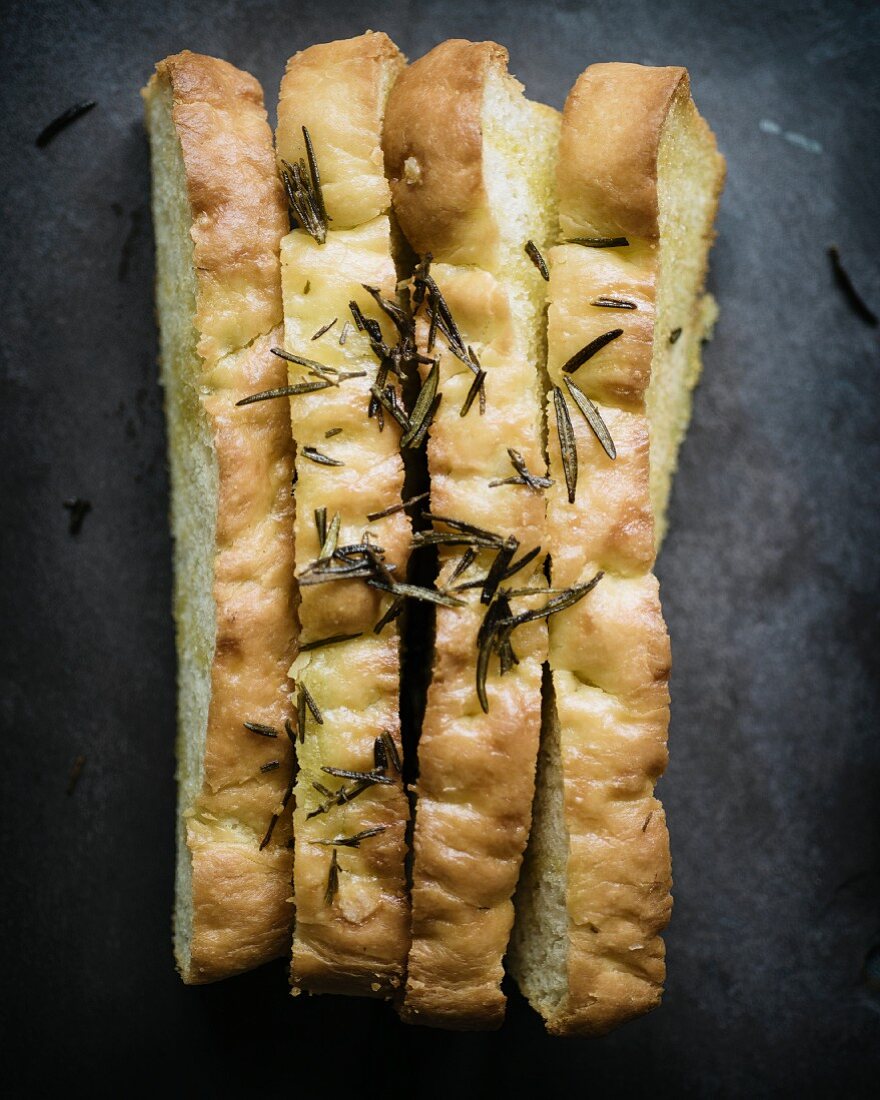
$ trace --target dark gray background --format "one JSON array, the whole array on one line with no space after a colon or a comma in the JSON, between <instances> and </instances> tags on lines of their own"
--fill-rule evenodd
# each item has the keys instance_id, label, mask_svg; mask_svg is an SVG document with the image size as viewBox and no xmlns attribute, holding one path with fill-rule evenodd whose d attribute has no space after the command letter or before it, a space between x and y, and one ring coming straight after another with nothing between
<instances>
[{"instance_id":1,"label":"dark gray background","mask_svg":"<svg viewBox=\"0 0 880 1100\"><path fill-rule=\"evenodd\" d=\"M491 1097L523 1087L552 1097L597 1092L618 1096L863 1095L880 1068L880 995L863 968L880 935L878 631L878 334L852 313L832 281L824 249L835 241L865 297L880 308L877 202L880 11L872 3L540 2L275 3L40 2L2 6L2 360L2 743L2 1048L16 1096L54 1083L75 1094L124 1096L139 1085L202 1096L292 1095L306 1073L319 1096L384 1087L389 1095ZM184 989L173 970L169 938L172 883L174 678L163 422L156 378L147 156L138 93L156 59L186 47L226 57L263 80L271 113L286 56L309 43L354 34L384 28L412 58L449 35L501 40L531 95L557 105L585 65L606 59L689 66L698 105L715 129L730 166L710 279L723 307L674 491L671 532L658 565L674 648L672 762L661 787L672 828L675 886L667 994L662 1009L600 1042L552 1041L515 993L502 1033L467 1037L402 1027L388 1006L351 1000L287 998L284 964L212 988ZM33 147L39 129L70 103L87 97L100 105L43 151ZM69 537L62 500L80 494L94 504L79 537ZM73 796L64 792L77 753L88 759Z\"/></svg>"}]
</instances>

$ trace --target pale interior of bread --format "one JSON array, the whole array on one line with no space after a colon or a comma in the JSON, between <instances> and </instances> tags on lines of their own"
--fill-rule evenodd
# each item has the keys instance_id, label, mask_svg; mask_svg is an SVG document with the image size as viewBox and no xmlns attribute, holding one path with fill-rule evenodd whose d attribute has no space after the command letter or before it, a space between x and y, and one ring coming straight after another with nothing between
<instances>
[{"instance_id":1,"label":"pale interior of bread","mask_svg":"<svg viewBox=\"0 0 880 1100\"><path fill-rule=\"evenodd\" d=\"M197 352L196 311L196 277L190 233L191 216L182 151L172 119L171 86L161 81L147 99L147 118L152 154L153 205L156 246L156 301L161 323L161 381L164 388L169 450L174 581L173 601L178 653L178 789L176 899L174 922L175 952L182 974L189 972L192 923L191 859L186 840L186 815L202 788L213 653L216 639L216 617L213 590L214 533L217 524L218 472L210 428L198 395L202 362Z\"/></svg>"},{"instance_id":2,"label":"pale interior of bread","mask_svg":"<svg viewBox=\"0 0 880 1100\"><path fill-rule=\"evenodd\" d=\"M662 131L658 154L659 262L652 372L646 400L650 434L650 496L655 519L655 541L659 548L667 527L667 506L680 446L688 427L692 405L692 392L701 372L701 348L718 313L711 298L704 303L702 293L719 183L719 157L710 131L688 95L676 97ZM681 334L673 342L670 337L679 329Z\"/></svg>"},{"instance_id":3,"label":"pale interior of bread","mask_svg":"<svg viewBox=\"0 0 880 1100\"><path fill-rule=\"evenodd\" d=\"M535 277L535 268L524 249L529 237L543 251L554 241L556 232L555 189L555 163L559 132L559 114L547 107L524 98L521 84L503 70L490 69L486 83L483 105L483 131L484 181L487 188L490 208L496 213L500 229L500 251L498 271L513 301L518 340L528 361L543 363L546 357L545 294L546 284ZM543 407L543 380L536 374L536 385L540 385L539 399Z\"/></svg>"},{"instance_id":4,"label":"pale interior of bread","mask_svg":"<svg viewBox=\"0 0 880 1100\"><path fill-rule=\"evenodd\" d=\"M659 148L658 187L660 233L656 320L651 379L647 397L650 439L650 490L655 519L655 536L658 547L666 528L666 510L679 447L690 420L692 391L700 374L702 342L709 336L718 312L713 298L702 293L720 179L721 164L709 128L687 96L674 105L664 127ZM558 720L549 676L545 676L542 740L531 833L515 904L516 922L511 943L511 969L527 997L546 1019L551 1019L564 1003L568 990L568 917L566 903L569 842L564 817L564 782ZM672 344L669 334L681 327L681 336Z\"/></svg>"}]
</instances>

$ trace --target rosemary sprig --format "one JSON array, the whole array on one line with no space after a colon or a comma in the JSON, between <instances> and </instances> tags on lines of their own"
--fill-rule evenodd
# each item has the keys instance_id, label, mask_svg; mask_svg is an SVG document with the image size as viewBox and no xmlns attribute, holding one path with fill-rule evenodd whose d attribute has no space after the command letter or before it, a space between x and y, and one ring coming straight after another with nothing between
<instances>
[{"instance_id":1,"label":"rosemary sprig","mask_svg":"<svg viewBox=\"0 0 880 1100\"><path fill-rule=\"evenodd\" d=\"M570 416L564 396L558 386L553 386L553 395L561 456L568 495L568 502L574 504L576 493L578 470L578 463L576 441Z\"/></svg>"},{"instance_id":2,"label":"rosemary sprig","mask_svg":"<svg viewBox=\"0 0 880 1100\"><path fill-rule=\"evenodd\" d=\"M331 321L322 326L315 332L311 338L312 341L316 341L325 334L337 324L338 317L334 317Z\"/></svg>"},{"instance_id":3,"label":"rosemary sprig","mask_svg":"<svg viewBox=\"0 0 880 1100\"><path fill-rule=\"evenodd\" d=\"M331 792L317 784L312 785L323 795L326 791L327 800L306 815L308 819L328 812L333 807L346 804L352 801L373 785L373 781L360 781L349 787L342 786L335 792Z\"/></svg>"},{"instance_id":4,"label":"rosemary sprig","mask_svg":"<svg viewBox=\"0 0 880 1100\"><path fill-rule=\"evenodd\" d=\"M504 536L469 523L465 521L442 515L428 512L424 517L434 523L439 522L455 530L487 540L494 545L501 545L504 541Z\"/></svg>"},{"instance_id":5,"label":"rosemary sprig","mask_svg":"<svg viewBox=\"0 0 880 1100\"><path fill-rule=\"evenodd\" d=\"M410 428L410 420L405 410L398 401L396 391L390 386L384 388L374 385L369 389L374 400L391 414L404 431L408 432Z\"/></svg>"},{"instance_id":6,"label":"rosemary sprig","mask_svg":"<svg viewBox=\"0 0 880 1100\"><path fill-rule=\"evenodd\" d=\"M349 334L352 328L351 324L347 319L344 323L340 332L339 341L340 347L345 345Z\"/></svg>"},{"instance_id":7,"label":"rosemary sprig","mask_svg":"<svg viewBox=\"0 0 880 1100\"><path fill-rule=\"evenodd\" d=\"M610 459L614 460L617 454L614 442L603 419L596 406L580 388L570 378L566 377L565 382L571 396Z\"/></svg>"},{"instance_id":8,"label":"rosemary sprig","mask_svg":"<svg viewBox=\"0 0 880 1100\"><path fill-rule=\"evenodd\" d=\"M525 251L542 276L544 280L549 281L549 271L546 263L543 257L533 240L529 240L525 246Z\"/></svg>"},{"instance_id":9,"label":"rosemary sprig","mask_svg":"<svg viewBox=\"0 0 880 1100\"><path fill-rule=\"evenodd\" d=\"M338 846L343 847L358 848L363 840L379 835L387 829L387 826L377 826L375 827L366 829L349 837L338 837L331 840L316 840L318 844L329 846Z\"/></svg>"},{"instance_id":10,"label":"rosemary sprig","mask_svg":"<svg viewBox=\"0 0 880 1100\"><path fill-rule=\"evenodd\" d=\"M250 395L236 402L236 407L246 406L259 401L283 397L297 396L316 392L330 387L333 383L325 379L313 382L304 382L271 389Z\"/></svg>"},{"instance_id":11,"label":"rosemary sprig","mask_svg":"<svg viewBox=\"0 0 880 1100\"><path fill-rule=\"evenodd\" d=\"M619 236L615 237L581 237L569 238L566 243L580 244L587 247L598 248L608 248L625 247L629 245L628 239L624 236Z\"/></svg>"},{"instance_id":12,"label":"rosemary sprig","mask_svg":"<svg viewBox=\"0 0 880 1100\"><path fill-rule=\"evenodd\" d=\"M335 427L325 431L324 436L325 440L331 438L341 433L344 430L340 427Z\"/></svg>"},{"instance_id":13,"label":"rosemary sprig","mask_svg":"<svg viewBox=\"0 0 880 1100\"><path fill-rule=\"evenodd\" d=\"M344 462L330 457L324 454L311 446L304 446L301 452L304 457L317 464L336 467L344 466Z\"/></svg>"},{"instance_id":14,"label":"rosemary sprig","mask_svg":"<svg viewBox=\"0 0 880 1100\"><path fill-rule=\"evenodd\" d=\"M533 474L529 471L521 454L513 448L507 449L512 464L517 473L517 477L510 477L503 479L496 479L489 482L489 488L507 484L521 484L539 492L553 485L552 479Z\"/></svg>"},{"instance_id":15,"label":"rosemary sprig","mask_svg":"<svg viewBox=\"0 0 880 1100\"><path fill-rule=\"evenodd\" d=\"M609 331L597 337L572 356L562 367L563 373L573 373L608 344L623 334L623 329L618 328Z\"/></svg>"},{"instance_id":16,"label":"rosemary sprig","mask_svg":"<svg viewBox=\"0 0 880 1100\"><path fill-rule=\"evenodd\" d=\"M591 306L610 308L616 308L628 310L637 310L637 303L627 299L605 296L601 296L589 302Z\"/></svg>"},{"instance_id":17,"label":"rosemary sprig","mask_svg":"<svg viewBox=\"0 0 880 1100\"><path fill-rule=\"evenodd\" d=\"M306 176L306 164L302 159L295 165L281 159L281 176L291 211L299 225L321 245L326 241L328 217L324 203L318 167L310 136L306 127L302 127L310 176Z\"/></svg>"},{"instance_id":18,"label":"rosemary sprig","mask_svg":"<svg viewBox=\"0 0 880 1100\"><path fill-rule=\"evenodd\" d=\"M276 759L267 762L260 766L260 772L265 773L270 772L279 768L280 766L280 761Z\"/></svg>"},{"instance_id":19,"label":"rosemary sprig","mask_svg":"<svg viewBox=\"0 0 880 1100\"><path fill-rule=\"evenodd\" d=\"M333 848L331 856L327 885L325 890L324 899L324 903L331 906L338 892L339 878L339 866L336 848Z\"/></svg>"},{"instance_id":20,"label":"rosemary sprig","mask_svg":"<svg viewBox=\"0 0 880 1100\"><path fill-rule=\"evenodd\" d=\"M569 608L585 597L599 582L604 574L600 571L589 581L562 591L541 607L511 615L507 592L500 592L487 611L477 635L476 689L481 708L488 714L488 699L486 691L486 682L490 658L493 652L499 655L502 674L518 661L510 645L510 638L516 628L527 623L547 618Z\"/></svg>"},{"instance_id":21,"label":"rosemary sprig","mask_svg":"<svg viewBox=\"0 0 880 1100\"><path fill-rule=\"evenodd\" d=\"M383 296L378 288L365 284L361 284L364 290L369 293L378 306L390 319L401 335L407 335L409 330L409 319L406 313L398 304Z\"/></svg>"},{"instance_id":22,"label":"rosemary sprig","mask_svg":"<svg viewBox=\"0 0 880 1100\"><path fill-rule=\"evenodd\" d=\"M278 730L271 726L265 724L252 721L244 721L243 726L250 731L264 737L271 738L279 737Z\"/></svg>"}]
</instances>

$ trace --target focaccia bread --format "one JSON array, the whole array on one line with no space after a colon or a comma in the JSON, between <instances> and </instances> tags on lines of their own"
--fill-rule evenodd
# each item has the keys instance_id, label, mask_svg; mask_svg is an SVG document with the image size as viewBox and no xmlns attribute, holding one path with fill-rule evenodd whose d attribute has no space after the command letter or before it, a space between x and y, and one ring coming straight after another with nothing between
<instances>
[{"instance_id":1,"label":"focaccia bread","mask_svg":"<svg viewBox=\"0 0 880 1100\"><path fill-rule=\"evenodd\" d=\"M558 130L558 113L524 99L521 85L506 73L507 52L495 43L445 42L408 68L392 90L385 126L386 164L401 230L423 261L411 286L422 352L439 363L421 367L426 387L434 374L441 397L429 431L428 458L433 533L420 535L422 543L439 542L440 570L437 587L461 605L438 607L432 675L419 744L412 873L413 937L400 1012L406 1021L461 1029L497 1027L503 1018L502 963L513 918L511 899L528 833L539 734L542 664L546 656L546 625L540 620L523 624L511 637L517 661L501 676L496 652L490 654L481 706L479 655L491 622L546 603L540 549L544 535L543 457L541 435L544 281L524 250L529 239L542 249L552 233L552 166ZM519 474L510 449L528 470L530 483Z\"/></svg>"},{"instance_id":2,"label":"focaccia bread","mask_svg":"<svg viewBox=\"0 0 880 1100\"><path fill-rule=\"evenodd\" d=\"M285 368L268 349L280 339L281 305L279 246L287 220L260 88L255 79L220 60L185 52L161 61L144 94L153 165L153 214L157 255L156 287L169 448L179 691L177 874L174 930L177 963L184 982L205 983L244 970L284 953L291 923L289 817L283 810L291 780L292 752L282 729L289 714L287 670L295 650L291 482L293 459L285 408L271 402L237 409L240 397L284 382Z\"/></svg>"},{"instance_id":3,"label":"focaccia bread","mask_svg":"<svg viewBox=\"0 0 880 1100\"><path fill-rule=\"evenodd\" d=\"M388 91L406 61L385 34L368 33L354 39L312 47L290 59L281 87L277 147L295 211L306 202L305 227L294 228L281 244L285 323L284 348L301 361L288 363L290 386L324 386L290 395L290 415L296 447L296 559L303 649L290 670L299 701L298 778L296 787L294 885L296 912L291 975L294 989L387 997L400 987L409 940L409 910L404 867L409 810L402 780L399 713L400 645L397 620L387 614L399 606L387 583L405 581L411 538L410 520L400 507L403 484L400 426L375 401L370 392L383 368L373 347L396 345L395 325L365 286L395 305L397 276L392 258L389 218L390 193L383 169L381 131ZM300 168L306 174L305 197L298 193ZM309 156L318 170L317 180L310 171ZM391 374L379 386L396 382Z\"/></svg>"},{"instance_id":4,"label":"focaccia bread","mask_svg":"<svg viewBox=\"0 0 880 1100\"><path fill-rule=\"evenodd\" d=\"M604 572L593 596L549 620L552 688L545 696L545 719L532 834L516 901L517 919L511 950L511 970L526 996L556 1034L598 1035L658 1004L665 974L662 932L670 914L670 860L665 815L653 792L667 759L669 643L652 570L679 444L686 428L709 311L701 294L724 167L711 132L693 106L686 70L609 64L586 69L568 97L563 116L558 165L560 243L550 251L547 433L553 486L547 493L552 586L570 586Z\"/></svg>"}]
</instances>

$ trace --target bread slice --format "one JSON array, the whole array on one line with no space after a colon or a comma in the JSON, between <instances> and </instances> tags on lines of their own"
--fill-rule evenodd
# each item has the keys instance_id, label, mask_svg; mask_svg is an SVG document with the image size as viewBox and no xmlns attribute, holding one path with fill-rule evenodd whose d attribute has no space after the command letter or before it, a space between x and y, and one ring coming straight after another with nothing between
<instances>
[{"instance_id":1,"label":"bread slice","mask_svg":"<svg viewBox=\"0 0 880 1100\"><path fill-rule=\"evenodd\" d=\"M409 939L409 910L404 867L409 810L400 769L400 641L396 620L386 616L395 599L370 576L340 579L327 571L371 560L362 551L331 559L331 551L371 543L393 581L404 581L411 540L410 521L402 509L371 521L370 516L400 505L403 482L399 424L372 401L371 389L381 368L366 331L357 331L350 306L352 301L389 348L397 343L393 324L365 286L394 301L397 277L392 257L389 219L390 193L383 170L381 131L388 91L406 61L385 34L369 33L353 39L314 46L290 59L281 87L276 149L293 188L297 165L309 174L303 126L309 134L327 218L314 235L297 227L281 242L286 350L301 359L288 365L290 385L331 380L323 389L291 396L290 415L297 448L296 545L301 601L299 610L304 648L290 670L301 698L314 700L318 713L300 704L299 773L296 788L294 888L296 915L291 973L294 989L387 997L400 986ZM372 782L357 779L357 772L378 777Z\"/></svg>"},{"instance_id":2,"label":"bread slice","mask_svg":"<svg viewBox=\"0 0 880 1100\"><path fill-rule=\"evenodd\" d=\"M555 1034L598 1035L658 1004L665 974L662 932L670 914L670 863L665 815L652 790L667 761L669 644L652 567L679 444L686 428L708 313L701 293L724 168L711 131L693 107L686 70L617 64L592 66L579 78L564 107L558 167L561 242L549 252L548 372L555 394L548 403L548 442L553 486L547 495L552 585L568 586L605 571L592 596L549 621L552 688L545 696L545 720L532 834L517 897L510 966L522 990ZM556 415L559 394L565 400L576 440L578 472L573 504L569 500Z\"/></svg>"},{"instance_id":3,"label":"bread slice","mask_svg":"<svg viewBox=\"0 0 880 1100\"><path fill-rule=\"evenodd\" d=\"M435 654L420 742L412 876L413 938L401 1015L409 1022L459 1029L496 1027L503 1020L502 961L513 919L512 898L529 827L540 722L541 668L546 656L546 627L541 620L523 625L512 637L518 661L502 678L497 657L491 655L484 710L476 688L480 629L500 613L502 602L481 603L481 586L461 587L488 575L494 561L516 564L543 543L545 506L542 491L518 478L508 448L518 451L532 476L545 473L541 434L544 282L523 248L530 239L541 249L556 228L551 217L552 167L558 131L557 112L524 99L521 85L507 73L507 51L495 43L445 42L408 68L392 90L386 119L385 152L397 218L410 245L423 257L432 253L429 276L423 266L414 284L423 353L439 359L440 402L431 425L428 446L431 509L436 533L465 545L441 545L438 587L463 603L437 608ZM544 582L540 553L502 588L540 589ZM456 532L456 522L477 526L499 537L487 545ZM547 602L542 595L510 596L509 614ZM438 291L461 333L456 355L449 346L455 343ZM477 370L485 371L485 411L476 396ZM468 569L459 571L470 540L478 551ZM428 337L431 315L440 323L434 346ZM510 536L517 540L513 555L497 544Z\"/></svg>"},{"instance_id":4,"label":"bread slice","mask_svg":"<svg viewBox=\"0 0 880 1100\"><path fill-rule=\"evenodd\" d=\"M162 60L144 92L153 166L153 214L157 256L156 293L169 445L179 697L177 871L174 929L177 964L185 983L208 982L255 966L285 952L291 922L289 820L281 811L291 779L291 750L282 728L289 711L286 674L294 650L293 557L290 490L292 454L285 409L274 402L236 409L239 397L284 382L284 366L268 350L280 337L281 306L279 244L287 223L260 87L252 77L219 60L186 52ZM244 727L246 721L273 728L281 736L263 736Z\"/></svg>"}]
</instances>

